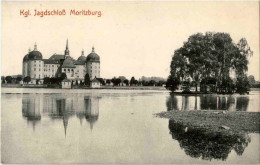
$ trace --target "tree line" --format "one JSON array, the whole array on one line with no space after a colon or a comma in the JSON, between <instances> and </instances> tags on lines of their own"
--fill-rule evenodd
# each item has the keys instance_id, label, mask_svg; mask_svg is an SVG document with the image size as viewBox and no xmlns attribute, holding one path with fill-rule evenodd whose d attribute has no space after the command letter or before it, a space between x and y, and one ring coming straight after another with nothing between
<instances>
[{"instance_id":1,"label":"tree line","mask_svg":"<svg viewBox=\"0 0 260 165\"><path fill-rule=\"evenodd\" d=\"M136 80L135 77L131 77L131 79L129 80L123 76L118 76L120 77L114 77L111 79L109 79L97 78L101 85L105 85L122 86L161 86L165 85L166 81L161 78L158 82L158 80L160 78L152 79L153 77L149 80L148 78L144 79ZM32 81L30 75L23 78L20 74L20 76L17 76L17 78L14 78L10 76L2 77L2 83L19 83L22 81L27 84ZM63 80L66 79L67 79L67 77L66 73L62 73L57 77L44 77L43 80L43 84L55 84L60 85ZM91 80L89 74L87 73L84 78L84 80L72 80L72 85L81 85L90 86Z\"/></svg>"},{"instance_id":2,"label":"tree line","mask_svg":"<svg viewBox=\"0 0 260 165\"><path fill-rule=\"evenodd\" d=\"M245 38L240 39L238 43L234 43L232 39L228 33L222 33L206 32L205 34L199 33L192 35L188 38L188 41L184 42L183 46L175 51L171 61L170 70L170 74L168 78L166 83L166 87L174 92L180 85L187 87L185 90L189 90L190 86L195 86L196 93L198 90L198 85L200 85L200 89L202 92L206 92L206 86L211 84L215 87L211 89L213 92L230 93L237 92L242 93L248 91L249 85L248 79L246 74L248 69L248 57L252 56L253 54Z\"/></svg>"}]
</instances>

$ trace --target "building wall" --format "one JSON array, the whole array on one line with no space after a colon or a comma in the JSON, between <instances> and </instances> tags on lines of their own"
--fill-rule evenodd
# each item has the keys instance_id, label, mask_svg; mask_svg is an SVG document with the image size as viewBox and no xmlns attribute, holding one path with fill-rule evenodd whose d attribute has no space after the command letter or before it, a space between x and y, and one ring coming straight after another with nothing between
<instances>
[{"instance_id":1,"label":"building wall","mask_svg":"<svg viewBox=\"0 0 260 165\"><path fill-rule=\"evenodd\" d=\"M86 66L87 68L87 72L89 75L91 80L93 80L96 76L96 78L100 78L100 63L98 62L87 62Z\"/></svg>"},{"instance_id":2,"label":"building wall","mask_svg":"<svg viewBox=\"0 0 260 165\"><path fill-rule=\"evenodd\" d=\"M77 79L84 80L86 73L86 66L84 65L76 65L75 74L75 78Z\"/></svg>"},{"instance_id":3,"label":"building wall","mask_svg":"<svg viewBox=\"0 0 260 165\"><path fill-rule=\"evenodd\" d=\"M28 75L28 63L29 62L25 61L23 63L23 73L22 71L23 75L22 73L23 77L29 76Z\"/></svg>"},{"instance_id":4,"label":"building wall","mask_svg":"<svg viewBox=\"0 0 260 165\"><path fill-rule=\"evenodd\" d=\"M44 64L44 77L51 77L49 78L54 77L55 77L59 67L59 64Z\"/></svg>"},{"instance_id":5,"label":"building wall","mask_svg":"<svg viewBox=\"0 0 260 165\"><path fill-rule=\"evenodd\" d=\"M62 88L71 88L71 82L69 82L65 81L65 83L63 80L62 84Z\"/></svg>"},{"instance_id":6,"label":"building wall","mask_svg":"<svg viewBox=\"0 0 260 165\"><path fill-rule=\"evenodd\" d=\"M32 77L30 78L33 79L43 79L44 77L44 62L41 60L29 60L28 63L28 76Z\"/></svg>"},{"instance_id":7,"label":"building wall","mask_svg":"<svg viewBox=\"0 0 260 165\"><path fill-rule=\"evenodd\" d=\"M75 80L75 69L77 68L62 68L62 72L66 73L67 77L67 79L73 80L74 78Z\"/></svg>"},{"instance_id":8,"label":"building wall","mask_svg":"<svg viewBox=\"0 0 260 165\"><path fill-rule=\"evenodd\" d=\"M100 82L91 82L91 88L100 88L101 84L100 86Z\"/></svg>"}]
</instances>

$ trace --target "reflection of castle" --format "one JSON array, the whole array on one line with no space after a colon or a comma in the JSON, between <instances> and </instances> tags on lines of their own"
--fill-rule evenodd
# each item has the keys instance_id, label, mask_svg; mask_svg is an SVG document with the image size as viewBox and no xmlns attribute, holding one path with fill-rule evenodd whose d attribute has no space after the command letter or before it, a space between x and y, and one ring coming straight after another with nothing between
<instances>
[{"instance_id":1,"label":"reflection of castle","mask_svg":"<svg viewBox=\"0 0 260 165\"><path fill-rule=\"evenodd\" d=\"M27 118L27 122L32 124L33 126L34 131L37 123L41 120L41 111L43 107L43 103L42 101L43 97L42 96L37 94L32 97L28 97L27 95L23 95L22 102L22 111L23 117Z\"/></svg>"},{"instance_id":2,"label":"reflection of castle","mask_svg":"<svg viewBox=\"0 0 260 165\"><path fill-rule=\"evenodd\" d=\"M229 96L221 95L223 96L211 95L190 96L171 95L167 100L166 105L167 105L167 109L168 111L173 110L219 110L240 111L247 111L249 102L249 98L247 97L233 96Z\"/></svg>"},{"instance_id":3,"label":"reflection of castle","mask_svg":"<svg viewBox=\"0 0 260 165\"><path fill-rule=\"evenodd\" d=\"M92 131L93 127L94 123L98 120L99 112L99 99L97 98L93 99L88 96L86 97L85 98L85 103L86 111L85 116L86 120L90 123L90 127Z\"/></svg>"},{"instance_id":4,"label":"reflection of castle","mask_svg":"<svg viewBox=\"0 0 260 165\"><path fill-rule=\"evenodd\" d=\"M41 112L46 114L53 120L63 120L64 129L65 135L66 136L68 124L69 124L69 118L75 115L79 118L81 124L83 118L87 118L86 119L88 123L89 121L91 130L93 129L93 127L94 123L98 120L99 112L99 97L86 96L86 97L82 96L80 98L78 94L73 94L69 96L71 97L55 96L50 95L52 96L45 97L42 95L38 97L37 97L30 95L27 97L23 97L22 105L23 107L22 112L23 110L23 116L27 118L28 122L33 122L33 126L35 127L36 121L40 120L41 118ZM44 103L44 108L43 106Z\"/></svg>"},{"instance_id":5,"label":"reflection of castle","mask_svg":"<svg viewBox=\"0 0 260 165\"><path fill-rule=\"evenodd\" d=\"M169 129L173 139L177 140L179 143L181 148L185 151L186 155L188 155L194 158L200 158L204 160L210 160L214 159L225 160L228 158L229 153L233 150L239 155L241 156L251 140L247 134L241 135L243 134L224 134L220 132L209 132L205 130L198 128L190 128L185 131L186 126L183 125L172 120L169 120Z\"/></svg>"}]
</instances>

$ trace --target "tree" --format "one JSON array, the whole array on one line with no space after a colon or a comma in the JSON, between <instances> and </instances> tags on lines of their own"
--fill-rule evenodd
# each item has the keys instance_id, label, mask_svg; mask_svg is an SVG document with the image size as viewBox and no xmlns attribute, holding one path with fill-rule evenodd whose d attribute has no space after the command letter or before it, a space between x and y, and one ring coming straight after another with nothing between
<instances>
[{"instance_id":1,"label":"tree","mask_svg":"<svg viewBox=\"0 0 260 165\"><path fill-rule=\"evenodd\" d=\"M155 86L156 82L154 80L150 80L149 82L149 86Z\"/></svg>"},{"instance_id":2,"label":"tree","mask_svg":"<svg viewBox=\"0 0 260 165\"><path fill-rule=\"evenodd\" d=\"M12 81L12 77L11 76L7 76L5 79L7 83L11 83Z\"/></svg>"},{"instance_id":3,"label":"tree","mask_svg":"<svg viewBox=\"0 0 260 165\"><path fill-rule=\"evenodd\" d=\"M62 72L60 77L60 81L61 81L67 78L67 77L66 73Z\"/></svg>"},{"instance_id":4,"label":"tree","mask_svg":"<svg viewBox=\"0 0 260 165\"><path fill-rule=\"evenodd\" d=\"M106 81L106 84L110 84L111 82L110 78L109 80L108 78Z\"/></svg>"},{"instance_id":5,"label":"tree","mask_svg":"<svg viewBox=\"0 0 260 165\"><path fill-rule=\"evenodd\" d=\"M183 46L175 51L172 58L170 74L171 78L167 80L173 80L178 83L182 84L187 81L190 77L195 84L197 92L197 85L203 80L205 86L207 85L208 79L217 78L216 84L215 85L219 87L224 86L223 90L226 92L231 90L232 85L230 85L231 81L230 73L233 69L236 74L236 78L241 77L239 81L245 80L244 76L247 70L247 66L248 62L247 57L251 56L253 52L251 51L249 45L248 47L247 41L243 38L236 44L233 43L232 39L228 33L216 33L208 32L204 34L198 33L193 35L189 37L187 42L184 42Z\"/></svg>"},{"instance_id":6,"label":"tree","mask_svg":"<svg viewBox=\"0 0 260 165\"><path fill-rule=\"evenodd\" d=\"M122 82L126 84L127 87L129 84L129 80L126 79Z\"/></svg>"},{"instance_id":7,"label":"tree","mask_svg":"<svg viewBox=\"0 0 260 165\"><path fill-rule=\"evenodd\" d=\"M58 84L60 81L60 79L55 77L51 77L50 79L50 83L53 84Z\"/></svg>"},{"instance_id":8,"label":"tree","mask_svg":"<svg viewBox=\"0 0 260 165\"><path fill-rule=\"evenodd\" d=\"M85 75L84 81L86 86L90 86L90 80L91 82L90 77L88 73Z\"/></svg>"},{"instance_id":9,"label":"tree","mask_svg":"<svg viewBox=\"0 0 260 165\"><path fill-rule=\"evenodd\" d=\"M27 77L24 77L23 81L28 84L31 80L31 77L29 76L25 76Z\"/></svg>"},{"instance_id":10,"label":"tree","mask_svg":"<svg viewBox=\"0 0 260 165\"><path fill-rule=\"evenodd\" d=\"M255 83L255 79L253 75L249 75L251 76L248 76L248 80L250 85L256 84Z\"/></svg>"},{"instance_id":11,"label":"tree","mask_svg":"<svg viewBox=\"0 0 260 165\"><path fill-rule=\"evenodd\" d=\"M97 78L101 84L101 85L105 85L105 82L103 78Z\"/></svg>"},{"instance_id":12,"label":"tree","mask_svg":"<svg viewBox=\"0 0 260 165\"><path fill-rule=\"evenodd\" d=\"M130 85L133 86L131 85L136 85L136 81L134 77L133 76L130 80Z\"/></svg>"},{"instance_id":13,"label":"tree","mask_svg":"<svg viewBox=\"0 0 260 165\"><path fill-rule=\"evenodd\" d=\"M111 81L113 84L113 86L117 86L116 76L115 78L114 76L111 80Z\"/></svg>"},{"instance_id":14,"label":"tree","mask_svg":"<svg viewBox=\"0 0 260 165\"><path fill-rule=\"evenodd\" d=\"M119 86L120 86L121 80L122 79L118 78L116 80L116 85Z\"/></svg>"},{"instance_id":15,"label":"tree","mask_svg":"<svg viewBox=\"0 0 260 165\"><path fill-rule=\"evenodd\" d=\"M23 78L21 76L17 76L16 81L17 83L21 83L19 82L22 81Z\"/></svg>"},{"instance_id":16,"label":"tree","mask_svg":"<svg viewBox=\"0 0 260 165\"><path fill-rule=\"evenodd\" d=\"M169 76L168 77L168 78L166 82L166 89L173 91L177 90L178 88L178 86L180 83L179 79L175 77L172 77L171 75Z\"/></svg>"},{"instance_id":17,"label":"tree","mask_svg":"<svg viewBox=\"0 0 260 165\"><path fill-rule=\"evenodd\" d=\"M1 77L2 81L2 84L5 84L6 80L5 82L5 77L3 76Z\"/></svg>"},{"instance_id":18,"label":"tree","mask_svg":"<svg viewBox=\"0 0 260 165\"><path fill-rule=\"evenodd\" d=\"M50 82L50 78L48 77L44 77L44 82L42 83L47 84L51 83Z\"/></svg>"}]
</instances>

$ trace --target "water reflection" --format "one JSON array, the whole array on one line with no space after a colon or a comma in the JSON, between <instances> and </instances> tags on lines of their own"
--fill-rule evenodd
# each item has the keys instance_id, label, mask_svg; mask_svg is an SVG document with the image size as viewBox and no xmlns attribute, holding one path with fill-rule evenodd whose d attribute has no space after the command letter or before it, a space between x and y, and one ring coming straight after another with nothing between
<instances>
[{"instance_id":1,"label":"water reflection","mask_svg":"<svg viewBox=\"0 0 260 165\"><path fill-rule=\"evenodd\" d=\"M33 125L33 129L35 129L36 123L41 120L41 114L45 114L52 120L62 120L64 128L64 133L66 137L67 132L67 128L69 123L69 119L75 115L80 121L81 126L83 121L84 117L89 124L92 131L94 124L98 119L99 113L99 101L100 97L94 96L83 96L73 95L69 97L59 96L55 96L40 94L36 95L24 95L22 99L22 111L23 115L27 120L27 121Z\"/></svg>"},{"instance_id":2,"label":"water reflection","mask_svg":"<svg viewBox=\"0 0 260 165\"><path fill-rule=\"evenodd\" d=\"M247 134L239 135L230 135L224 134L217 132L207 132L198 128L189 128L185 132L185 126L172 120L169 120L169 129L173 139L178 141L181 148L185 151L186 155L188 155L194 158L200 158L204 160L210 160L214 159L225 160L228 158L229 153L233 150L235 151L237 155L241 156L251 140Z\"/></svg>"},{"instance_id":3,"label":"water reflection","mask_svg":"<svg viewBox=\"0 0 260 165\"><path fill-rule=\"evenodd\" d=\"M219 110L240 111L248 111L249 100L249 96L234 96L228 95L230 96L224 95L209 95L191 96L171 95L170 95L166 101L167 111L176 110Z\"/></svg>"},{"instance_id":4,"label":"water reflection","mask_svg":"<svg viewBox=\"0 0 260 165\"><path fill-rule=\"evenodd\" d=\"M40 97L34 97L30 98L24 97L22 99L22 114L27 120L28 124L32 124L33 128L34 131L35 129L35 127L37 123L41 120L41 110L43 109L42 98Z\"/></svg>"}]
</instances>

